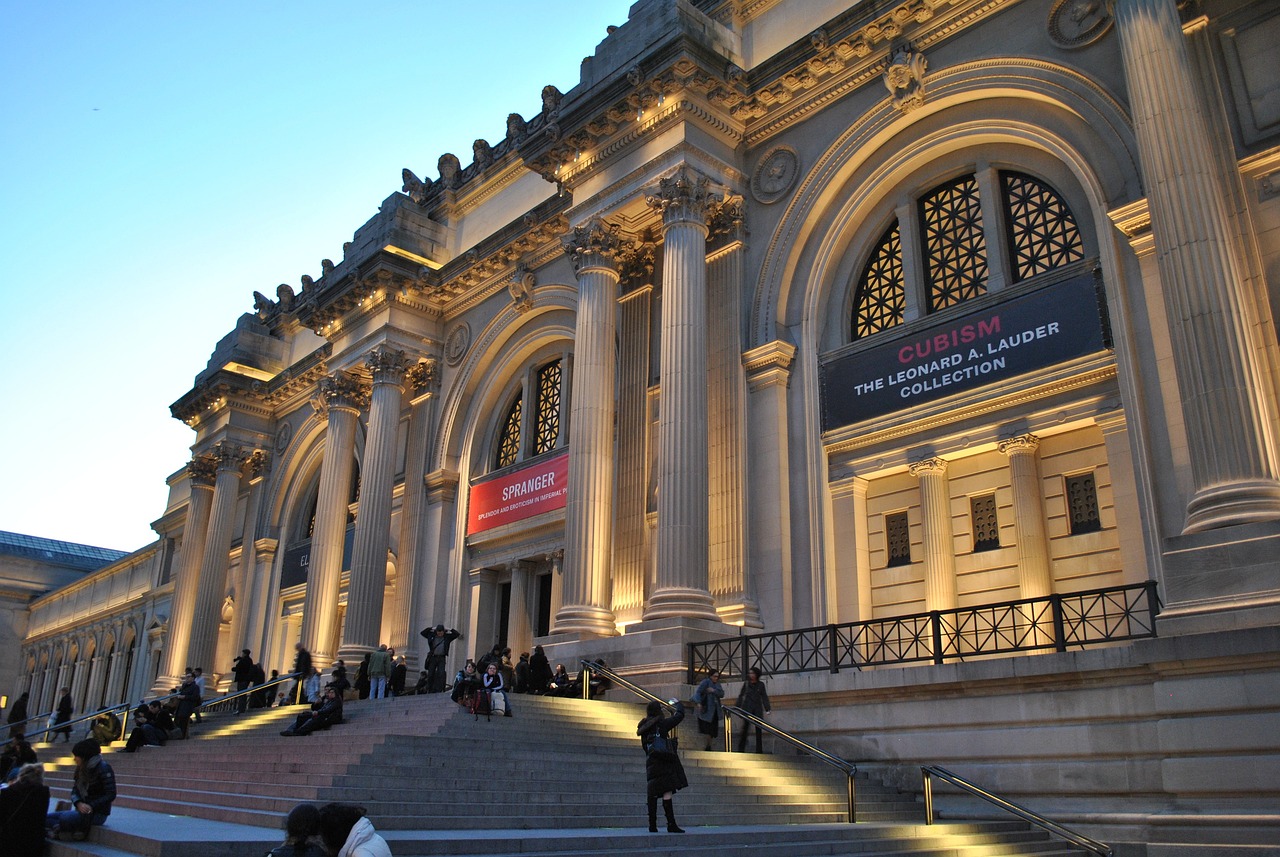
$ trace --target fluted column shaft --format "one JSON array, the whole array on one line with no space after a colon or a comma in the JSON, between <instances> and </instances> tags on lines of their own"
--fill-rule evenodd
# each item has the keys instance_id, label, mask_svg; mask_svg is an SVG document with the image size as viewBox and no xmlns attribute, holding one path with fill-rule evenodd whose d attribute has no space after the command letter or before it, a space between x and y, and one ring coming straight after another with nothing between
<instances>
[{"instance_id":1,"label":"fluted column shaft","mask_svg":"<svg viewBox=\"0 0 1280 857\"><path fill-rule=\"evenodd\" d=\"M1212 143L1196 97L1196 89L1174 0L1113 0L1145 186L1148 192L1158 265L1168 312L1193 478L1193 494L1187 505L1186 532L1280 517L1280 491L1275 456L1275 396L1260 366L1261 344L1257 340L1257 306L1244 291L1242 272L1235 254L1226 210L1223 178L1215 169Z\"/></svg>"},{"instance_id":2,"label":"fluted column shaft","mask_svg":"<svg viewBox=\"0 0 1280 857\"><path fill-rule=\"evenodd\" d=\"M663 213L663 270L660 349L661 395L658 440L657 580L644 618L648 620L673 617L718 619L709 590L707 383L707 328L706 207L711 200L705 179L683 169L672 178L663 180L649 202Z\"/></svg>"},{"instance_id":3,"label":"fluted column shaft","mask_svg":"<svg viewBox=\"0 0 1280 857\"><path fill-rule=\"evenodd\" d=\"M332 660L337 629L339 592L358 415L365 396L356 379L343 372L321 380L320 392L313 405L328 416L326 446L321 469L301 634L301 643L312 654L313 664L322 665Z\"/></svg>"},{"instance_id":4,"label":"fluted column shaft","mask_svg":"<svg viewBox=\"0 0 1280 857\"><path fill-rule=\"evenodd\" d=\"M1020 598L1040 598L1052 594L1053 587L1047 531L1043 503L1038 453L1039 439L1028 434L1002 442L998 448L1008 457L1011 477L1012 498L1015 520L1015 535L1018 560Z\"/></svg>"},{"instance_id":5,"label":"fluted column shaft","mask_svg":"<svg viewBox=\"0 0 1280 857\"><path fill-rule=\"evenodd\" d=\"M925 598L927 610L948 610L957 607L957 591L955 575L953 528L951 519L949 486L946 473L947 462L936 457L913 463L909 470L919 479L924 550Z\"/></svg>"},{"instance_id":6,"label":"fluted column shaft","mask_svg":"<svg viewBox=\"0 0 1280 857\"><path fill-rule=\"evenodd\" d=\"M516 652L530 648L532 644L532 628L529 592L532 575L531 569L525 562L519 561L512 564L510 571L511 575L510 604L507 634L507 644Z\"/></svg>"},{"instance_id":7,"label":"fluted column shaft","mask_svg":"<svg viewBox=\"0 0 1280 857\"><path fill-rule=\"evenodd\" d=\"M616 404L616 320L619 276L615 257L620 243L612 228L597 218L577 229L563 241L577 271L578 293L570 422L572 437L569 453L565 535L564 602L555 617L554 632L606 636L616 634L615 618L611 608L611 566L615 456L614 423Z\"/></svg>"},{"instance_id":8,"label":"fluted column shaft","mask_svg":"<svg viewBox=\"0 0 1280 857\"><path fill-rule=\"evenodd\" d=\"M390 534L391 510L395 463L395 445L403 395L402 385L407 363L404 352L380 346L367 357L367 364L372 371L373 381L367 434L362 463L362 480L359 510L355 528L345 627L339 657L359 659L365 652L376 650L380 641Z\"/></svg>"},{"instance_id":9,"label":"fluted column shaft","mask_svg":"<svg viewBox=\"0 0 1280 857\"><path fill-rule=\"evenodd\" d=\"M264 489L264 471L268 460L266 451L256 450L247 458L245 473L249 480L249 499L243 524L240 558L231 587L234 599L234 610L229 634L233 652L237 654L244 648L250 648L256 658L261 656L261 618L265 610L259 588L257 520ZM226 665L218 664L224 670Z\"/></svg>"},{"instance_id":10,"label":"fluted column shaft","mask_svg":"<svg viewBox=\"0 0 1280 857\"><path fill-rule=\"evenodd\" d=\"M225 596L229 554L233 532L234 515L238 499L240 483L247 456L241 448L225 443L218 443L212 452L218 465L208 530L203 553L188 645L189 666L202 668L212 677L220 665L214 663L223 600Z\"/></svg>"},{"instance_id":11,"label":"fluted column shaft","mask_svg":"<svg viewBox=\"0 0 1280 857\"><path fill-rule=\"evenodd\" d=\"M212 459L201 455L188 464L190 498L183 533L183 538L174 585L163 663L155 688L167 690L181 675L188 662L187 655L212 502L216 466Z\"/></svg>"},{"instance_id":12,"label":"fluted column shaft","mask_svg":"<svg viewBox=\"0 0 1280 857\"><path fill-rule=\"evenodd\" d=\"M389 643L405 654L407 664L417 663L423 639L418 632L426 623L419 625L415 616L416 596L419 587L427 584L421 568L427 552L424 540L427 532L426 519L426 461L433 435L435 402L439 385L439 363L435 358L419 361L406 371L405 379L410 408L401 514L397 595L390 624Z\"/></svg>"}]
</instances>

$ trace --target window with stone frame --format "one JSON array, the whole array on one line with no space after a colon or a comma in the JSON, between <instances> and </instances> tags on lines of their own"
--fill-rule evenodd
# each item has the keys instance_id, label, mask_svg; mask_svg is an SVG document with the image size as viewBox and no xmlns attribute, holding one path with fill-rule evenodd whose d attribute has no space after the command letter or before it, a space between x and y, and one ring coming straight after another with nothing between
<instances>
[{"instance_id":1,"label":"window with stone frame","mask_svg":"<svg viewBox=\"0 0 1280 857\"><path fill-rule=\"evenodd\" d=\"M973 535L973 553L994 550L1000 548L999 527L994 493L970 497L972 531Z\"/></svg>"},{"instance_id":2,"label":"window with stone frame","mask_svg":"<svg viewBox=\"0 0 1280 857\"><path fill-rule=\"evenodd\" d=\"M1102 529L1094 472L1065 476L1065 487L1071 535L1100 531Z\"/></svg>"},{"instance_id":3,"label":"window with stone frame","mask_svg":"<svg viewBox=\"0 0 1280 857\"><path fill-rule=\"evenodd\" d=\"M538 366L532 370L505 412L498 434L493 463L495 469L511 466L527 457L540 455L562 446L564 442L562 404L562 392L564 381L564 359L559 358Z\"/></svg>"},{"instance_id":4,"label":"window with stone frame","mask_svg":"<svg viewBox=\"0 0 1280 857\"><path fill-rule=\"evenodd\" d=\"M885 533L888 559L885 566L892 567L910 565L912 561L908 515L906 511L885 514Z\"/></svg>"},{"instance_id":5,"label":"window with stone frame","mask_svg":"<svg viewBox=\"0 0 1280 857\"><path fill-rule=\"evenodd\" d=\"M1009 170L998 172L999 209L1004 229L992 234L984 223L981 202L982 184L973 172L936 186L917 196L915 207L919 238L906 242L899 221L889 225L874 244L854 286L850 326L851 340L858 340L899 325L906 319L907 292L913 285L905 280L904 254L919 260L924 283L918 285L923 313L938 311L986 295L989 272L988 252L1002 252L1009 261L1009 279L1015 283L1084 259L1084 245L1077 221L1063 197L1047 183L1025 173ZM988 248L988 237L1002 234L1002 248Z\"/></svg>"}]
</instances>

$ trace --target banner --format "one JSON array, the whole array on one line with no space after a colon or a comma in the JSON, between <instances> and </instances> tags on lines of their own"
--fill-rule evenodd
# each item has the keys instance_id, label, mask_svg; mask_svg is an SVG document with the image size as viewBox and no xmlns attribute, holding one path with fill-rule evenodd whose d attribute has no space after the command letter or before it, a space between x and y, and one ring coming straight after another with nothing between
<instances>
[{"instance_id":1,"label":"banner","mask_svg":"<svg viewBox=\"0 0 1280 857\"><path fill-rule=\"evenodd\" d=\"M471 485L468 512L468 535L565 507L567 500L568 451L556 457Z\"/></svg>"},{"instance_id":2,"label":"banner","mask_svg":"<svg viewBox=\"0 0 1280 857\"><path fill-rule=\"evenodd\" d=\"M1084 274L931 327L896 337L879 346L834 360L821 368L823 432L985 385L1109 348L1103 297L1092 274Z\"/></svg>"}]
</instances>

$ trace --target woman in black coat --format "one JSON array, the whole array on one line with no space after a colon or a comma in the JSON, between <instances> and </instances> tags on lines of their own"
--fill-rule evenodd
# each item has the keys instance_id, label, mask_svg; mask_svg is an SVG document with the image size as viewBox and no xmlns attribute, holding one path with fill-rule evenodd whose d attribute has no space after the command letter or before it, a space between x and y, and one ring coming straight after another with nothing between
<instances>
[{"instance_id":1,"label":"woman in black coat","mask_svg":"<svg viewBox=\"0 0 1280 857\"><path fill-rule=\"evenodd\" d=\"M55 722L55 728L70 721L74 711L74 707L69 688L61 688L61 696L57 708ZM64 743L69 742L72 730L70 726L62 726L54 729L52 742L56 742L58 734L63 736Z\"/></svg>"},{"instance_id":2,"label":"woman in black coat","mask_svg":"<svg viewBox=\"0 0 1280 857\"><path fill-rule=\"evenodd\" d=\"M541 645L535 646L530 661L530 692L537 694L545 693L553 675L551 665Z\"/></svg>"},{"instance_id":3,"label":"woman in black coat","mask_svg":"<svg viewBox=\"0 0 1280 857\"><path fill-rule=\"evenodd\" d=\"M36 764L27 764L19 770L14 781L6 788L0 791L0 842L4 842L5 854L11 857L41 857L45 850L45 826L51 792L43 781L43 766Z\"/></svg>"},{"instance_id":4,"label":"woman in black coat","mask_svg":"<svg viewBox=\"0 0 1280 857\"><path fill-rule=\"evenodd\" d=\"M676 739L670 734L684 718L685 711L681 702L673 699L669 702L676 709L670 717L664 717L662 704L655 700L649 702L644 719L639 722L637 731L646 754L647 806L650 832L657 832L656 808L657 798L661 796L667 823L667 831L673 833L684 833L674 819L673 798L675 791L688 786L688 781L678 755Z\"/></svg>"}]
</instances>

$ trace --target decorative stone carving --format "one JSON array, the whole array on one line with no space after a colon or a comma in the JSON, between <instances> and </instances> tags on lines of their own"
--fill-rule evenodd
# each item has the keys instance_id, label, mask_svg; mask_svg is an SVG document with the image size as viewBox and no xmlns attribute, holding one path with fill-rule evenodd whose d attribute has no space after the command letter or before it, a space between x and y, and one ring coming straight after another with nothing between
<instances>
[{"instance_id":1,"label":"decorative stone carving","mask_svg":"<svg viewBox=\"0 0 1280 857\"><path fill-rule=\"evenodd\" d=\"M328 276L334 271L335 265L330 259L325 258L321 260L322 276Z\"/></svg>"},{"instance_id":2,"label":"decorative stone carving","mask_svg":"<svg viewBox=\"0 0 1280 857\"><path fill-rule=\"evenodd\" d=\"M656 242L651 239L627 243L620 247L616 255L620 281L624 289L630 289L653 283L656 264Z\"/></svg>"},{"instance_id":3,"label":"decorative stone carving","mask_svg":"<svg viewBox=\"0 0 1280 857\"><path fill-rule=\"evenodd\" d=\"M461 165L457 156L451 153L446 153L439 158L437 165L441 182L445 189L451 190L457 187L461 170Z\"/></svg>"},{"instance_id":4,"label":"decorative stone carving","mask_svg":"<svg viewBox=\"0 0 1280 857\"><path fill-rule=\"evenodd\" d=\"M429 186L420 179L408 168L402 169L402 192L408 195L413 202L420 205L424 203L427 197L429 190Z\"/></svg>"},{"instance_id":5,"label":"decorative stone carving","mask_svg":"<svg viewBox=\"0 0 1280 857\"><path fill-rule=\"evenodd\" d=\"M761 204L770 204L777 201L790 192L797 182L799 171L799 161L797 152L789 146L776 146L765 153L759 160L753 173L750 186L752 197Z\"/></svg>"},{"instance_id":6,"label":"decorative stone carving","mask_svg":"<svg viewBox=\"0 0 1280 857\"><path fill-rule=\"evenodd\" d=\"M276 303L258 291L254 291L254 308L259 319L264 321L276 308Z\"/></svg>"},{"instance_id":7,"label":"decorative stone carving","mask_svg":"<svg viewBox=\"0 0 1280 857\"><path fill-rule=\"evenodd\" d=\"M208 455L197 455L187 465L188 477L193 484L212 486L216 479L217 463L215 459Z\"/></svg>"},{"instance_id":8,"label":"decorative stone carving","mask_svg":"<svg viewBox=\"0 0 1280 857\"><path fill-rule=\"evenodd\" d=\"M710 181L683 164L673 175L661 179L655 193L646 195L646 201L650 207L662 213L664 224L688 221L705 222L705 216L709 205L720 200L710 190Z\"/></svg>"},{"instance_id":9,"label":"decorative stone carving","mask_svg":"<svg viewBox=\"0 0 1280 857\"><path fill-rule=\"evenodd\" d=\"M484 169L493 163L494 159L493 149L487 141L483 139L476 139L473 143L473 162L478 169Z\"/></svg>"},{"instance_id":10,"label":"decorative stone carving","mask_svg":"<svg viewBox=\"0 0 1280 857\"><path fill-rule=\"evenodd\" d=\"M387 383L394 384L400 384L409 365L404 351L395 349L383 345L375 348L366 355L365 363L371 372L375 384Z\"/></svg>"},{"instance_id":11,"label":"decorative stone carving","mask_svg":"<svg viewBox=\"0 0 1280 857\"><path fill-rule=\"evenodd\" d=\"M1053 42L1064 49L1074 49L1084 47L1097 41L1107 34L1113 26L1114 20L1103 0L1057 0L1049 14L1047 24L1048 34Z\"/></svg>"},{"instance_id":12,"label":"decorative stone carving","mask_svg":"<svg viewBox=\"0 0 1280 857\"><path fill-rule=\"evenodd\" d=\"M314 279L306 274L300 276L300 281L302 286L302 290L306 291L310 289L314 286Z\"/></svg>"},{"instance_id":13,"label":"decorative stone carving","mask_svg":"<svg viewBox=\"0 0 1280 857\"><path fill-rule=\"evenodd\" d=\"M417 398L429 392L438 391L440 384L440 376L439 361L434 358L425 358L406 369L405 378L406 385L412 397Z\"/></svg>"},{"instance_id":14,"label":"decorative stone carving","mask_svg":"<svg viewBox=\"0 0 1280 857\"><path fill-rule=\"evenodd\" d=\"M331 408L342 408L347 410L358 411L368 405L369 397L369 389L355 376L343 370L319 379L317 395L312 399L312 405L318 414L325 415Z\"/></svg>"},{"instance_id":15,"label":"decorative stone carving","mask_svg":"<svg viewBox=\"0 0 1280 857\"><path fill-rule=\"evenodd\" d=\"M908 44L901 44L894 49L883 77L885 85L892 97L894 107L906 113L924 105L925 97L924 76L927 69L927 63L923 55Z\"/></svg>"},{"instance_id":16,"label":"decorative stone carving","mask_svg":"<svg viewBox=\"0 0 1280 857\"><path fill-rule=\"evenodd\" d=\"M604 264L610 267L616 267L614 260L622 244L622 240L618 234L616 228L599 217L593 217L586 225L574 227L570 234L561 239L566 254L570 256L576 273L589 264L599 265Z\"/></svg>"},{"instance_id":17,"label":"decorative stone carving","mask_svg":"<svg viewBox=\"0 0 1280 857\"><path fill-rule=\"evenodd\" d=\"M470 344L470 328L465 322L460 322L452 328L446 337L445 346L446 365L453 366L458 365L466 355Z\"/></svg>"},{"instance_id":18,"label":"decorative stone carving","mask_svg":"<svg viewBox=\"0 0 1280 857\"><path fill-rule=\"evenodd\" d=\"M276 291L277 297L277 303L281 312L290 312L293 310L295 301L295 294L291 286L287 284L279 284Z\"/></svg>"},{"instance_id":19,"label":"decorative stone carving","mask_svg":"<svg viewBox=\"0 0 1280 857\"><path fill-rule=\"evenodd\" d=\"M517 143L524 139L527 133L527 124L523 117L518 113L510 113L506 120L507 137L512 143Z\"/></svg>"},{"instance_id":20,"label":"decorative stone carving","mask_svg":"<svg viewBox=\"0 0 1280 857\"><path fill-rule=\"evenodd\" d=\"M277 455L282 455L287 449L292 438L293 430L292 424L288 422L284 422L278 428L276 434L274 447Z\"/></svg>"},{"instance_id":21,"label":"decorative stone carving","mask_svg":"<svg viewBox=\"0 0 1280 857\"><path fill-rule=\"evenodd\" d=\"M543 88L541 94L542 104L544 113L548 118L557 114L564 95L553 85L548 85Z\"/></svg>"},{"instance_id":22,"label":"decorative stone carving","mask_svg":"<svg viewBox=\"0 0 1280 857\"><path fill-rule=\"evenodd\" d=\"M532 293L536 283L536 276L524 263L520 263L508 281L508 290L516 310L520 313L526 312L532 308L533 302Z\"/></svg>"}]
</instances>

